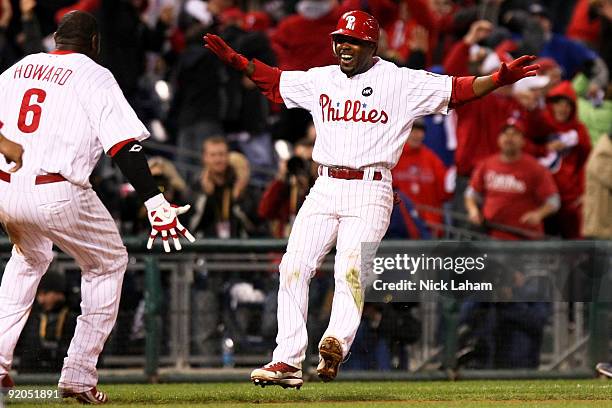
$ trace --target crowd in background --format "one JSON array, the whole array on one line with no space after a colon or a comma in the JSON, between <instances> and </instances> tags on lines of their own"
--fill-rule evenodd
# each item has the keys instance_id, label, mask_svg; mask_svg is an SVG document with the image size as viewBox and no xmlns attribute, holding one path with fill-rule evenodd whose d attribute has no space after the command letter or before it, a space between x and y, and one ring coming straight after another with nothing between
<instances>
[{"instance_id":1,"label":"crowd in background","mask_svg":"<svg viewBox=\"0 0 612 408\"><path fill-rule=\"evenodd\" d=\"M452 111L449 116L433 115L416 121L392 178L399 197L387 236L391 238L432 239L447 237L458 231L483 239L612 238L612 159L612 89L609 72L612 61L612 15L612 0L299 0L44 0L0 0L0 70L6 69L24 55L53 49L52 34L60 18L71 9L88 10L97 16L102 37L100 63L112 71L128 100L153 135L147 144L151 169L168 200L178 204L193 204L183 223L197 236L210 238L287 237L293 220L318 172L311 155L316 133L308 112L270 104L247 77L226 67L203 45L202 35L215 32L240 53L285 70L301 70L337 63L331 49L329 35L343 11L360 8L373 14L382 25L378 55L401 66L457 76L490 74L519 55L534 54L541 67L537 77L527 78ZM92 183L125 234L143 234L149 230L145 210L132 189L104 158L92 177ZM382 311L369 304L355 347L379 348L377 334L384 338L389 316L415 327L406 308ZM510 328L516 315L534 321L511 349L539 348L547 306L520 304L522 309L497 310L497 322L506 319ZM370 367L378 362L360 361L357 353L356 367ZM521 366L537 366L536 356ZM479 314L465 312L466 322ZM379 353L391 353L389 346Z\"/></svg>"},{"instance_id":2,"label":"crowd in background","mask_svg":"<svg viewBox=\"0 0 612 408\"><path fill-rule=\"evenodd\" d=\"M520 54L536 54L541 68L538 77L527 79L453 111L449 116L432 115L416 122L393 177L401 201L394 213L388 237L427 239L448 236L449 225L499 239L516 239L606 237L611 227L600 224L602 208L585 195L586 171L588 155L612 124L612 89L609 78L612 45L604 40L611 31L612 3L608 0L533 1L515 0L302 0L298 1L170 0L2 0L0 8L0 69L5 69L25 54L50 50L53 46L52 34L60 18L71 9L89 10L98 17L102 39L100 62L113 72L128 100L151 131L155 142L148 145L154 171L169 200L195 203L187 223L202 237L287 237L292 220L317 173L310 154L316 135L308 112L270 104L244 75L225 67L203 46L202 35L215 32L244 55L287 70L302 70L335 63L329 36L342 12L360 7L377 17L382 27L378 55L401 66L453 75L487 75ZM142 207L108 162L100 164L92 182L126 234L140 234L147 227ZM552 188L542 193L537 179L524 180L525 174L515 174L526 162L543 167L552 178ZM516 144L522 164L503 167L493 157L509 148L507 144ZM501 142L508 121L516 121L520 140Z\"/></svg>"}]
</instances>

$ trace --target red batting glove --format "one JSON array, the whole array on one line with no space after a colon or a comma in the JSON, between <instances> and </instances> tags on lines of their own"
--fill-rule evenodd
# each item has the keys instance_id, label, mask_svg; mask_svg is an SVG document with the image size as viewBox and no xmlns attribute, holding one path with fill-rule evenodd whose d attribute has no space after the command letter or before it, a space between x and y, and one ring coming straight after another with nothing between
<instances>
[{"instance_id":1,"label":"red batting glove","mask_svg":"<svg viewBox=\"0 0 612 408\"><path fill-rule=\"evenodd\" d=\"M147 244L147 248L151 249L154 241L159 234L161 237L165 252L170 252L170 246L168 241L169 236L172 238L175 249L180 250L182 249L177 232L186 237L190 242L194 242L195 238L191 234L178 220L178 216L188 211L191 206L187 205L181 207L168 203L161 193L146 201L147 212L152 228Z\"/></svg>"},{"instance_id":2,"label":"red batting glove","mask_svg":"<svg viewBox=\"0 0 612 408\"><path fill-rule=\"evenodd\" d=\"M205 47L207 48L217 55L220 60L226 64L240 71L244 71L249 63L248 59L239 54L224 42L219 36L212 34L206 34L203 38L205 43Z\"/></svg>"},{"instance_id":3,"label":"red batting glove","mask_svg":"<svg viewBox=\"0 0 612 408\"><path fill-rule=\"evenodd\" d=\"M538 57L530 55L524 55L507 64L503 63L498 71L492 74L492 78L495 85L499 87L512 84L525 77L536 76L537 71L541 66L537 64L531 65L524 65L533 61Z\"/></svg>"}]
</instances>

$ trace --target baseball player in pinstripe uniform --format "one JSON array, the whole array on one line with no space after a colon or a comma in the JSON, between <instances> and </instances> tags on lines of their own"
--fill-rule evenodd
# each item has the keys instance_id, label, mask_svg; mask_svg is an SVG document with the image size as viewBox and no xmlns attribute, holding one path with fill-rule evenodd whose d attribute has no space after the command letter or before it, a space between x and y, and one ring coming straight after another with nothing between
<instances>
[{"instance_id":1,"label":"baseball player in pinstripe uniform","mask_svg":"<svg viewBox=\"0 0 612 408\"><path fill-rule=\"evenodd\" d=\"M112 74L94 61L99 51L99 36L95 18L88 13L76 11L64 15L55 34L56 49L49 53L38 53L26 57L0 75L0 115L4 120L4 127L24 148L24 163L20 172L10 173L0 160L0 218L13 244L12 254L3 274L0 290L0 381L5 385L13 383L8 374L13 358L13 351L31 308L38 284L52 259L53 243L74 258L82 270L81 293L81 314L78 318L75 333L64 361L59 386L63 396L75 398L85 403L100 404L108 400L106 394L97 390L97 359L116 321L123 279L128 258L114 221L91 187L88 179L102 152L109 154L145 203L152 229L147 247L151 247L156 236L161 235L165 251L170 252L170 241L180 250L178 231L193 241L193 237L178 222L177 216L187 211L190 206L172 207L160 192L149 170L140 142L150 135L126 100Z\"/></svg>"},{"instance_id":2,"label":"baseball player in pinstripe uniform","mask_svg":"<svg viewBox=\"0 0 612 408\"><path fill-rule=\"evenodd\" d=\"M415 119L429 114L448 113L449 109L477 98L526 76L536 75L537 65L526 65L536 57L523 56L509 64L502 64L498 72L486 77L453 77L399 67L376 56L379 26L374 17L362 11L349 11L341 17L335 31L331 33L331 43L339 65L314 68L307 71L283 71L268 66L255 59L251 61L238 54L216 35L205 35L205 43L223 62L245 73L271 101L285 104L289 108L300 107L311 111L317 135L312 157L319 165L319 176L296 217L285 254L280 265L280 281L278 297L278 334L272 362L252 372L251 379L255 384L300 387L303 383L301 370L307 345L306 321L309 283L315 271L335 243L337 249L334 268L335 290L329 325L319 344L320 361L316 371L323 382L335 379L340 364L348 353L359 325L363 304L364 290L361 272L361 246L363 242L379 243L388 227L393 201L390 170L397 162Z\"/></svg>"}]
</instances>

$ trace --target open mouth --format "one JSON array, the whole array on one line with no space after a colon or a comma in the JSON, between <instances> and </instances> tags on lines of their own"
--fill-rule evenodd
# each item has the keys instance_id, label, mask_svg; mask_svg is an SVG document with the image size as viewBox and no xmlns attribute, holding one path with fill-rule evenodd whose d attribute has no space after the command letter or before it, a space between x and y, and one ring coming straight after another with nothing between
<instances>
[{"instance_id":1,"label":"open mouth","mask_svg":"<svg viewBox=\"0 0 612 408\"><path fill-rule=\"evenodd\" d=\"M345 66L349 66L353 64L354 60L354 56L350 54L342 53L340 53L340 57L339 55L341 65Z\"/></svg>"}]
</instances>

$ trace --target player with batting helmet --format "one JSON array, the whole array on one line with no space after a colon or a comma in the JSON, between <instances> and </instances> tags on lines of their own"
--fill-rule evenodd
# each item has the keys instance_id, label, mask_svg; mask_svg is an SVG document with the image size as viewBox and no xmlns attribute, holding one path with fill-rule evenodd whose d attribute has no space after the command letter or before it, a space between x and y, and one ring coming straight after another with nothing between
<instances>
[{"instance_id":1,"label":"player with batting helmet","mask_svg":"<svg viewBox=\"0 0 612 408\"><path fill-rule=\"evenodd\" d=\"M365 290L361 248L367 242L374 251L387 230L393 205L391 170L397 163L414 121L420 117L436 113L447 114L450 109L485 95L502 86L511 84L524 77L536 75L537 65L529 65L535 56L523 56L508 64L504 64L492 75L480 77L453 77L399 67L377 56L379 25L375 18L365 12L357 10L343 14L331 35L332 45L339 64L302 71L282 71L254 59L250 61L233 50L218 36L208 34L204 38L207 47L225 63L241 71L252 80L271 101L285 104L289 108L299 107L310 111L317 133L312 159L319 164L319 176L296 217L281 264L278 297L278 326L277 345L270 363L251 372L251 380L256 384L299 388L302 384L302 366L307 346L306 322L309 284L324 257L335 244L336 250L334 269L335 289L329 325L319 344L320 361L316 371L323 381L331 381L337 376L339 366L348 353L360 323Z\"/></svg>"}]
</instances>

